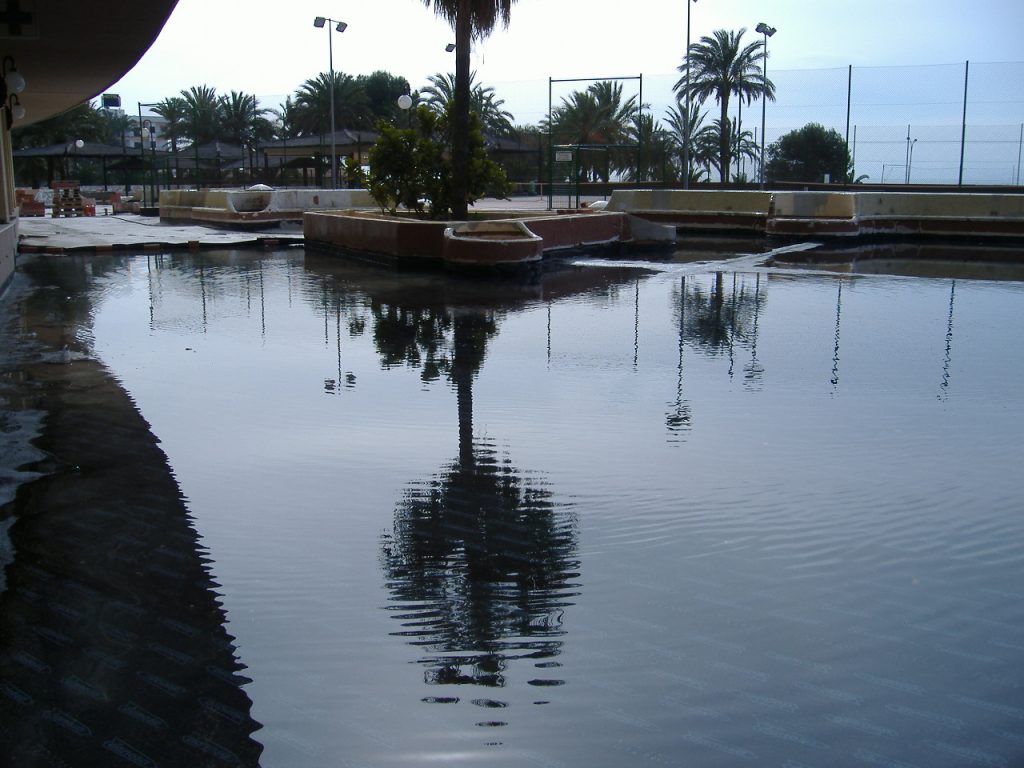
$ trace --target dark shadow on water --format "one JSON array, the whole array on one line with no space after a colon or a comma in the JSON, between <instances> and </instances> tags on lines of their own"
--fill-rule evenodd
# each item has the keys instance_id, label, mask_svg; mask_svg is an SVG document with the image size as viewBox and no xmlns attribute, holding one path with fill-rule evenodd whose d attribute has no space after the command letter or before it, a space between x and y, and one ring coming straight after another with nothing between
<instances>
[{"instance_id":1,"label":"dark shadow on water","mask_svg":"<svg viewBox=\"0 0 1024 768\"><path fill-rule=\"evenodd\" d=\"M260 726L250 717L251 701L242 687L246 684L202 548L173 475L149 428L124 392L95 361L73 358L28 365L22 382L24 401L49 413L39 447L49 455L40 468L49 474L24 487L0 515L15 519L10 531L16 554L6 572L8 588L0 597L0 765L95 766L119 765L258 766L262 748L251 736ZM92 276L116 265L117 259L69 259L38 261L27 268L40 286L22 307L26 325L50 349L76 348L74 329L88 326L89 304L85 288Z\"/></svg>"}]
</instances>

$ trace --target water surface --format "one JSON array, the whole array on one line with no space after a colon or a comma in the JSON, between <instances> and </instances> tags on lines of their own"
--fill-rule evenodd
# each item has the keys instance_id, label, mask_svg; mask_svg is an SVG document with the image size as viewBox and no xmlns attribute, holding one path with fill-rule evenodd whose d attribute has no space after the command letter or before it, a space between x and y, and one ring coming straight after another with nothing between
<instances>
[{"instance_id":1,"label":"water surface","mask_svg":"<svg viewBox=\"0 0 1024 768\"><path fill-rule=\"evenodd\" d=\"M435 275L408 275L292 251L115 258L91 263L91 318L78 333L125 387L162 443L205 547L246 675L265 766L533 765L552 766L769 765L1010 766L1024 759L1024 538L1023 499L1016 459L1024 426L1024 284L1012 281L767 269L750 259L658 262L650 269L595 263L548 273L537 285L487 284Z\"/></svg>"}]
</instances>

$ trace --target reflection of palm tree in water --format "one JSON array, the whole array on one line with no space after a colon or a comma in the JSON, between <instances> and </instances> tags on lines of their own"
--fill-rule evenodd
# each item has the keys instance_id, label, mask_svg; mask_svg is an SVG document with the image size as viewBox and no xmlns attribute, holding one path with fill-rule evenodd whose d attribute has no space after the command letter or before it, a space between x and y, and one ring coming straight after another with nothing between
<instances>
[{"instance_id":1,"label":"reflection of palm tree in water","mask_svg":"<svg viewBox=\"0 0 1024 768\"><path fill-rule=\"evenodd\" d=\"M424 650L425 681L429 684L505 686L507 665L514 659L531 659L540 669L557 665L547 660L559 653L562 611L572 596L576 574L574 518L567 510L556 506L543 482L518 470L488 442L473 440L472 383L484 359L487 340L498 331L493 315L482 312L391 311L380 306L373 315L386 321L375 329L379 349L386 360L417 360L424 368L448 373L456 390L459 422L459 456L428 482L410 485L396 510L393 535L383 538L382 561L393 597L390 607L404 627L397 633ZM538 670L529 682L533 686L558 685L563 681L546 677ZM453 701L456 697L427 697L428 701Z\"/></svg>"},{"instance_id":2,"label":"reflection of palm tree in water","mask_svg":"<svg viewBox=\"0 0 1024 768\"><path fill-rule=\"evenodd\" d=\"M673 290L673 308L678 314L678 355L676 397L668 405L665 421L670 443L681 443L692 426L693 415L690 401L684 397L684 351L687 342L707 356L729 355L729 378L733 375L735 347L749 346L751 361L744 365L744 386L753 390L760 389L764 368L757 356L760 308L765 300L761 287L760 274L754 275L754 286L751 292L748 276L734 274L732 291L726 296L724 273L715 272L711 287L702 286L700 279L682 277L679 287Z\"/></svg>"},{"instance_id":3,"label":"reflection of palm tree in water","mask_svg":"<svg viewBox=\"0 0 1024 768\"><path fill-rule=\"evenodd\" d=\"M685 284L677 296L680 303L685 304L680 310L686 338L694 342L697 348L709 355L732 354L737 343L741 346L756 345L756 316L765 300L758 275L751 291L750 275L734 275L733 287L728 297L726 296L723 273L715 272L713 285L709 290L695 280L689 285Z\"/></svg>"},{"instance_id":4,"label":"reflection of palm tree in water","mask_svg":"<svg viewBox=\"0 0 1024 768\"><path fill-rule=\"evenodd\" d=\"M683 433L690 430L692 426L692 413L689 401L683 397L684 347L686 320L686 275L681 280L678 298L679 325L678 344L678 356L676 397L674 402L669 404L671 408L666 415L666 425L670 435L669 442L683 442Z\"/></svg>"}]
</instances>

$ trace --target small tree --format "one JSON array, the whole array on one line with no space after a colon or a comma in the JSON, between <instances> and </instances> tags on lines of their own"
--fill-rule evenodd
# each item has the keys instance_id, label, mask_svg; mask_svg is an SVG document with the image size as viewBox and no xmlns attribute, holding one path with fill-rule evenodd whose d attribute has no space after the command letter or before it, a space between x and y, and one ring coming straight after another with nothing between
<instances>
[{"instance_id":1,"label":"small tree","mask_svg":"<svg viewBox=\"0 0 1024 768\"><path fill-rule=\"evenodd\" d=\"M834 129L827 129L816 123L809 123L802 128L789 132L768 147L767 152L766 176L769 181L821 182L827 173L835 181L845 181L850 165L849 154L843 137Z\"/></svg>"},{"instance_id":2,"label":"small tree","mask_svg":"<svg viewBox=\"0 0 1024 768\"><path fill-rule=\"evenodd\" d=\"M415 212L419 218L447 219L456 207L452 182L450 114L446 109L440 116L422 105L416 111L414 128L400 129L382 121L378 126L379 138L369 153L368 189L383 212L395 214L399 205ZM508 195L508 183L503 169L487 156L478 116L471 114L468 141L467 193L464 206L488 194L502 197Z\"/></svg>"}]
</instances>

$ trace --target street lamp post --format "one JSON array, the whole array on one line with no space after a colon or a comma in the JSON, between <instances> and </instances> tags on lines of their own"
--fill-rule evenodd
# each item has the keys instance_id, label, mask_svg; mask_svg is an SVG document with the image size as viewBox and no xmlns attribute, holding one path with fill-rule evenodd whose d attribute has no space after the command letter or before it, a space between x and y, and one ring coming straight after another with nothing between
<instances>
[{"instance_id":1,"label":"street lamp post","mask_svg":"<svg viewBox=\"0 0 1024 768\"><path fill-rule=\"evenodd\" d=\"M328 26L330 89L330 104L331 152L331 188L337 188L335 121L335 102L334 98L335 86L335 80L333 66L333 36ZM347 29L347 23L326 17L318 16L314 20L314 27L323 29L329 21L337 32L342 33Z\"/></svg>"},{"instance_id":2,"label":"street lamp post","mask_svg":"<svg viewBox=\"0 0 1024 768\"><path fill-rule=\"evenodd\" d=\"M145 147L144 126L142 116L142 107L148 107L159 106L162 102L144 103L138 102L138 109L139 142L140 156L140 160L142 164L144 174L145 154ZM145 204L146 190L145 177L143 177L143 183L142 187L143 195L143 204ZM152 121L146 121L151 128L152 126Z\"/></svg>"},{"instance_id":3,"label":"street lamp post","mask_svg":"<svg viewBox=\"0 0 1024 768\"><path fill-rule=\"evenodd\" d=\"M911 181L911 171L914 146L917 142L919 140L915 138L910 142L908 150L908 158L906 176L905 183L909 185Z\"/></svg>"},{"instance_id":4,"label":"street lamp post","mask_svg":"<svg viewBox=\"0 0 1024 768\"><path fill-rule=\"evenodd\" d=\"M152 201L154 204L157 202L159 185L158 180L158 174L156 165L155 146L155 127L151 121L145 121L149 123L148 130L150 139L152 174Z\"/></svg>"},{"instance_id":5,"label":"street lamp post","mask_svg":"<svg viewBox=\"0 0 1024 768\"><path fill-rule=\"evenodd\" d=\"M765 190L765 152L766 138L765 134L766 122L767 78L767 63L768 57L767 40L776 33L777 29L761 21L754 30L764 36L764 59L763 74L765 85L765 90L762 94L762 115L761 138L760 179L760 186L761 190Z\"/></svg>"},{"instance_id":6,"label":"street lamp post","mask_svg":"<svg viewBox=\"0 0 1024 768\"><path fill-rule=\"evenodd\" d=\"M411 122L412 116L410 111L413 104L413 98L408 94L401 94L397 100L397 107L407 114L407 127L411 129Z\"/></svg>"},{"instance_id":7,"label":"street lamp post","mask_svg":"<svg viewBox=\"0 0 1024 768\"><path fill-rule=\"evenodd\" d=\"M685 92L686 96L686 113L684 125L685 129L684 140L683 185L684 189L689 189L690 151L690 137L692 130L690 123L691 102L690 85L690 63L691 29L690 20L691 16L690 9L691 0L686 0L687 16L687 36L685 56L686 80ZM692 0L694 4L698 0Z\"/></svg>"}]
</instances>

